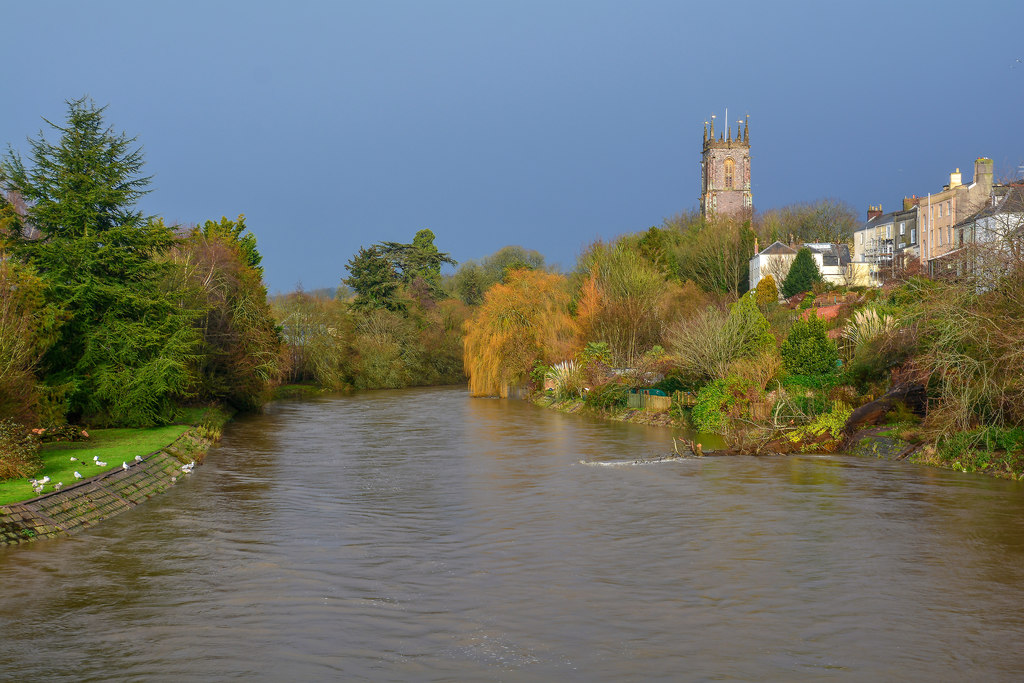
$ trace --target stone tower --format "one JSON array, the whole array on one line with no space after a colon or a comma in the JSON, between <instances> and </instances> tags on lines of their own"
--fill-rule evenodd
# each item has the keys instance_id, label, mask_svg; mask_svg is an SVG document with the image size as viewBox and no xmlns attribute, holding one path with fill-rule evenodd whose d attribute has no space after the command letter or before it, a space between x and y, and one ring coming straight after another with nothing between
<instances>
[{"instance_id":1,"label":"stone tower","mask_svg":"<svg viewBox=\"0 0 1024 683\"><path fill-rule=\"evenodd\" d=\"M742 220L750 219L753 211L750 169L749 115L741 122L737 122L737 132L734 139L730 127L726 121L726 131L715 138L715 117L705 124L701 168L701 188L700 205L702 217L718 216Z\"/></svg>"}]
</instances>

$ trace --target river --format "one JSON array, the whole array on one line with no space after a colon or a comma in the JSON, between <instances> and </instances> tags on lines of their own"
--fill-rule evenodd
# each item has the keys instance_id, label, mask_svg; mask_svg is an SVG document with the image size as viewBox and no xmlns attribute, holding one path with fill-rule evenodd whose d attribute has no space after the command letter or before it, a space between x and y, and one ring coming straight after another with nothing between
<instances>
[{"instance_id":1,"label":"river","mask_svg":"<svg viewBox=\"0 0 1024 683\"><path fill-rule=\"evenodd\" d=\"M272 405L263 414L236 421L196 473L163 495L79 535L0 549L0 679L25 681L188 680L574 680L1019 680L1024 664L1024 488L1020 484L918 466L842 456L712 457L646 465L625 463L671 450L669 430L567 415L515 401L472 399L459 388L373 392Z\"/></svg>"}]
</instances>

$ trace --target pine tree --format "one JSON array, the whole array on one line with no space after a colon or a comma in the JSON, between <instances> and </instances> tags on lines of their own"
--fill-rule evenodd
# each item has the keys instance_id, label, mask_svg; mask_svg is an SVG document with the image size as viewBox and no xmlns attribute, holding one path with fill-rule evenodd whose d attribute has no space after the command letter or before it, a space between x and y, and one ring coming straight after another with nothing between
<instances>
[{"instance_id":1,"label":"pine tree","mask_svg":"<svg viewBox=\"0 0 1024 683\"><path fill-rule=\"evenodd\" d=\"M822 277L819 269L813 258L811 250L805 247L799 250L791 265L788 273L782 284L783 295L787 298L799 293L809 291L815 283L822 281Z\"/></svg>"},{"instance_id":2,"label":"pine tree","mask_svg":"<svg viewBox=\"0 0 1024 683\"><path fill-rule=\"evenodd\" d=\"M58 142L31 138L28 167L12 148L0 164L0 175L8 189L17 192L29 204L25 222L40 231L40 240L16 239L15 255L32 265L46 284L47 302L65 308L69 317L42 362L47 383L66 393L68 414L100 424L148 425L168 420L173 397L187 390L189 361L195 349L195 336L189 325L190 315L176 306L171 295L160 291L159 280L164 266L153 258L167 251L173 240L172 230L145 217L134 205L148 190L150 177L141 175L143 155L135 140L105 126L102 109L85 97L67 102L67 120L64 126L46 121L59 135Z\"/></svg>"}]
</instances>

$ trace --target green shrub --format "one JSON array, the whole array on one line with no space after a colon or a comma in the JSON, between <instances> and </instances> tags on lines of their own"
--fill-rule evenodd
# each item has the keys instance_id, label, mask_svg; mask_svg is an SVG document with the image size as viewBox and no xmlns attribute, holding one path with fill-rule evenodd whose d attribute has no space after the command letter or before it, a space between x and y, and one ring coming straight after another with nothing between
<instances>
[{"instance_id":1,"label":"green shrub","mask_svg":"<svg viewBox=\"0 0 1024 683\"><path fill-rule=\"evenodd\" d=\"M710 433L720 432L724 429L725 417L722 410L730 397L725 380L717 379L707 384L698 391L696 403L691 412L691 420L696 431Z\"/></svg>"},{"instance_id":2,"label":"green shrub","mask_svg":"<svg viewBox=\"0 0 1024 683\"><path fill-rule=\"evenodd\" d=\"M42 467L42 462L39 456L39 439L27 428L10 420L0 420L0 480L15 479L31 476Z\"/></svg>"},{"instance_id":3,"label":"green shrub","mask_svg":"<svg viewBox=\"0 0 1024 683\"><path fill-rule=\"evenodd\" d=\"M827 337L824 322L812 314L806 321L800 319L794 323L789 335L779 348L785 368L792 373L805 375L830 373L835 371L839 357L837 344Z\"/></svg>"},{"instance_id":4,"label":"green shrub","mask_svg":"<svg viewBox=\"0 0 1024 683\"><path fill-rule=\"evenodd\" d=\"M782 386L788 389L801 388L813 390L829 390L844 383L845 377L840 373L830 373L828 374L814 374L810 375L794 374L789 374L784 377L781 382Z\"/></svg>"},{"instance_id":5,"label":"green shrub","mask_svg":"<svg viewBox=\"0 0 1024 683\"><path fill-rule=\"evenodd\" d=\"M668 336L675 360L681 372L699 381L726 377L730 366L736 359L757 357L766 351L775 347L775 340L767 320L757 307L754 293L750 292L739 299L726 314L714 307L707 307L695 315L670 329Z\"/></svg>"},{"instance_id":6,"label":"green shrub","mask_svg":"<svg viewBox=\"0 0 1024 683\"><path fill-rule=\"evenodd\" d=\"M760 280L756 288L756 302L760 308L764 308L778 302L778 289L773 276L769 274Z\"/></svg>"},{"instance_id":7,"label":"green shrub","mask_svg":"<svg viewBox=\"0 0 1024 683\"><path fill-rule=\"evenodd\" d=\"M698 388L693 381L686 378L678 372L669 372L665 378L651 386L652 389L658 389L664 391L668 396L672 396L675 392L680 391L686 392L695 390Z\"/></svg>"},{"instance_id":8,"label":"green shrub","mask_svg":"<svg viewBox=\"0 0 1024 683\"><path fill-rule=\"evenodd\" d=\"M819 437L827 433L833 442L829 444L816 443L807 445L800 450L814 450L818 449L829 450L836 445L842 434L843 429L852 411L852 407L841 401L834 401L827 412L822 412L809 424L794 430L788 435L789 440L794 443L811 439L815 440Z\"/></svg>"},{"instance_id":9,"label":"green shrub","mask_svg":"<svg viewBox=\"0 0 1024 683\"><path fill-rule=\"evenodd\" d=\"M552 369L542 361L538 359L534 363L533 367L530 373L530 381L537 387L543 387L547 373Z\"/></svg>"},{"instance_id":10,"label":"green shrub","mask_svg":"<svg viewBox=\"0 0 1024 683\"><path fill-rule=\"evenodd\" d=\"M1024 475L1024 428L1003 428L988 426L947 436L937 442L936 454L941 460L962 471L989 471L1020 476Z\"/></svg>"},{"instance_id":11,"label":"green shrub","mask_svg":"<svg viewBox=\"0 0 1024 683\"><path fill-rule=\"evenodd\" d=\"M740 357L755 357L767 350L775 348L775 340L770 331L770 324L757 306L755 293L749 291L730 307L728 324L742 331L743 342Z\"/></svg>"},{"instance_id":12,"label":"green shrub","mask_svg":"<svg viewBox=\"0 0 1024 683\"><path fill-rule=\"evenodd\" d=\"M590 390L586 395L584 401L587 406L592 408L608 410L625 407L627 404L629 389L624 385L613 382L598 386Z\"/></svg>"},{"instance_id":13,"label":"green shrub","mask_svg":"<svg viewBox=\"0 0 1024 683\"><path fill-rule=\"evenodd\" d=\"M732 375L723 380L716 380L702 387L697 395L697 400L691 412L691 420L697 431L724 433L729 432L732 418L749 417L749 405L753 399L762 397L763 393L755 383L747 379Z\"/></svg>"}]
</instances>

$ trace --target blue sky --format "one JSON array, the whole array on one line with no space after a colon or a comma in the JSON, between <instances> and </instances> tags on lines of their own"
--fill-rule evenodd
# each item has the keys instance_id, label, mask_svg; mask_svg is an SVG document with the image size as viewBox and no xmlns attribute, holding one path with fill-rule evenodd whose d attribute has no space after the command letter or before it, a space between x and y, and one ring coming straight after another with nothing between
<instances>
[{"instance_id":1,"label":"blue sky","mask_svg":"<svg viewBox=\"0 0 1024 683\"><path fill-rule=\"evenodd\" d=\"M1001 176L1024 164L1024 139L1019 124L1024 105L1024 2L738 2L578 1L259 2L5 2L0 13L6 97L0 98L0 142L23 152L46 118L61 120L65 100L87 94L107 108L108 123L140 139L154 183L141 208L174 222L189 223L244 213L260 244L270 291L335 286L358 247L382 240L408 241L424 226L437 233L437 245L461 261L486 255L507 244L521 244L568 268L589 242L645 228L698 203L701 130L709 115L751 116L753 201L759 210L832 196L865 211L869 203L895 209L903 196L939 190L956 166L969 176L976 156L991 156Z\"/></svg>"}]
</instances>

